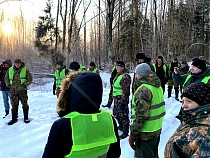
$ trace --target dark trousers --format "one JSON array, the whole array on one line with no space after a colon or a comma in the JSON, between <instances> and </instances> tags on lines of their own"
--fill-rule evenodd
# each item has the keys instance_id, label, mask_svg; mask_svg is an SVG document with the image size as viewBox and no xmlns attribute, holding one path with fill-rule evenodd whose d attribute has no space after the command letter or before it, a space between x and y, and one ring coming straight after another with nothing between
<instances>
[{"instance_id":1,"label":"dark trousers","mask_svg":"<svg viewBox=\"0 0 210 158\"><path fill-rule=\"evenodd\" d=\"M22 105L22 108L25 109L29 109L28 102L27 90L23 91L17 92L12 93L14 92L11 92L12 96L12 110L18 110L19 102L20 101Z\"/></svg>"},{"instance_id":2,"label":"dark trousers","mask_svg":"<svg viewBox=\"0 0 210 158\"><path fill-rule=\"evenodd\" d=\"M137 148L135 151L135 158L159 158L158 153L158 147L160 140L160 136L158 137L153 138L155 139L149 140L143 140L138 138L135 143L135 144Z\"/></svg>"}]
</instances>

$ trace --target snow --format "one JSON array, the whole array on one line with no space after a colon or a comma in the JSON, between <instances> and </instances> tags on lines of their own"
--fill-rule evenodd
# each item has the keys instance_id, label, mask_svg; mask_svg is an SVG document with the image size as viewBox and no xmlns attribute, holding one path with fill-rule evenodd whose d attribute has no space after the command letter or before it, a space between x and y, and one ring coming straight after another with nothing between
<instances>
[{"instance_id":1,"label":"snow","mask_svg":"<svg viewBox=\"0 0 210 158\"><path fill-rule=\"evenodd\" d=\"M10 126L7 125L7 123L11 118L11 112L7 117L3 119L4 114L5 115L3 103L2 93L0 93L0 150L0 158L38 158L42 157L44 149L52 123L58 119L56 111L56 104L57 100L56 96L52 94L53 79L45 78L43 83L48 82L42 86L36 86L32 85L29 87L28 94L29 99L28 101L30 109L29 110L29 117L31 121L29 124L25 124L23 120L23 115L21 102L19 106L18 118L18 122ZM170 137L174 132L179 125L179 121L175 117L178 113L181 106L181 103L175 100L174 91L172 93L172 97L167 99L167 86L166 91L164 95L166 106L166 115L163 124L161 138L159 146L159 157L164 158L164 151L165 145ZM109 82L110 74L101 72L100 76L102 77L104 87L102 105L104 105L107 103L110 85ZM129 158L134 157L134 151L129 147L128 138L121 140L121 150L122 148L121 158ZM101 108L107 110L112 110L112 108Z\"/></svg>"}]
</instances>

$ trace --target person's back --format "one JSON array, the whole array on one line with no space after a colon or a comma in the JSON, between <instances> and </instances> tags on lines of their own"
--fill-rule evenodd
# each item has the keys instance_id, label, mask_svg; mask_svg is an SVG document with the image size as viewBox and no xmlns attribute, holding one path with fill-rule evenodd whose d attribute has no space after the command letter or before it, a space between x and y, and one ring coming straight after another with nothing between
<instances>
[{"instance_id":1,"label":"person's back","mask_svg":"<svg viewBox=\"0 0 210 158\"><path fill-rule=\"evenodd\" d=\"M66 156L73 157L97 157L101 155L112 158L119 158L121 153L120 146L119 138L116 123L109 113L99 110L100 105L102 100L102 94L103 90L101 78L98 74L90 72L85 72L79 71L70 73L67 77L63 82L61 89L61 93L58 99L57 109L58 113L61 118L53 123L43 155L43 158L56 157L62 157ZM87 136L86 142L84 142L83 136Z\"/></svg>"}]
</instances>

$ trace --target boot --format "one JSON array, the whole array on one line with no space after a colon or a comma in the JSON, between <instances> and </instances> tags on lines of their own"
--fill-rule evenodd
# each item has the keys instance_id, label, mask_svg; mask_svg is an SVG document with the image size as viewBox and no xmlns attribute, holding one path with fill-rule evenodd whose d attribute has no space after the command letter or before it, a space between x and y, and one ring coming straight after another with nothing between
<instances>
[{"instance_id":1,"label":"boot","mask_svg":"<svg viewBox=\"0 0 210 158\"><path fill-rule=\"evenodd\" d=\"M4 118L9 114L9 110L5 110L5 114L6 113L4 117L2 118Z\"/></svg>"},{"instance_id":2,"label":"boot","mask_svg":"<svg viewBox=\"0 0 210 158\"><path fill-rule=\"evenodd\" d=\"M107 104L108 105L102 105L102 107L106 107L110 108L113 101L114 100L109 100Z\"/></svg>"},{"instance_id":3,"label":"boot","mask_svg":"<svg viewBox=\"0 0 210 158\"><path fill-rule=\"evenodd\" d=\"M8 125L12 125L17 122L17 112L19 111L16 110L12 110L12 121L11 119L8 123Z\"/></svg>"},{"instance_id":4,"label":"boot","mask_svg":"<svg viewBox=\"0 0 210 158\"><path fill-rule=\"evenodd\" d=\"M178 102L179 101L178 96L179 92L179 88L177 87L175 87L175 98Z\"/></svg>"},{"instance_id":5,"label":"boot","mask_svg":"<svg viewBox=\"0 0 210 158\"><path fill-rule=\"evenodd\" d=\"M118 119L118 123L119 127L118 125L118 130L123 131L123 126L122 121L119 121Z\"/></svg>"},{"instance_id":6,"label":"boot","mask_svg":"<svg viewBox=\"0 0 210 158\"><path fill-rule=\"evenodd\" d=\"M172 90L172 86L168 86L168 98L172 97L171 96Z\"/></svg>"},{"instance_id":7,"label":"boot","mask_svg":"<svg viewBox=\"0 0 210 158\"><path fill-rule=\"evenodd\" d=\"M31 122L30 121L28 118L28 113L29 109L23 109L24 118L24 122L27 123Z\"/></svg>"},{"instance_id":8,"label":"boot","mask_svg":"<svg viewBox=\"0 0 210 158\"><path fill-rule=\"evenodd\" d=\"M119 136L120 139L123 139L127 137L129 132L129 124L123 124L123 131L122 135Z\"/></svg>"}]
</instances>

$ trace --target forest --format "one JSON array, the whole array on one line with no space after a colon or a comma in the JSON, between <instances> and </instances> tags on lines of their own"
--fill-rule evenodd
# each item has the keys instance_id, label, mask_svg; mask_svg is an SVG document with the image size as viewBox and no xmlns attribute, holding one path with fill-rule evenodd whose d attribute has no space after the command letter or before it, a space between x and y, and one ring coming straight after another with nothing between
<instances>
[{"instance_id":1,"label":"forest","mask_svg":"<svg viewBox=\"0 0 210 158\"><path fill-rule=\"evenodd\" d=\"M11 31L7 32L9 28L7 21L8 17L1 8L0 13L0 59L3 60L9 58L11 59L20 58L28 64L33 69L46 70L53 70L55 63L59 60L63 60L68 67L70 62L76 61L85 66L89 66L89 62L94 61L100 69L108 69L117 58L123 60L131 69L136 65L135 57L136 53L143 52L155 62L156 58L160 55L164 57L165 62L169 62L174 56L181 60L189 61L194 57L204 56L207 61L209 59L210 47L210 0L98 0L46 0L45 6L38 9L42 10L42 14L35 19L26 20L24 12L20 6L19 13L10 18ZM7 3L15 3L11 0ZM1 0L0 5L5 2ZM24 1L19 0L22 4Z\"/></svg>"}]
</instances>

